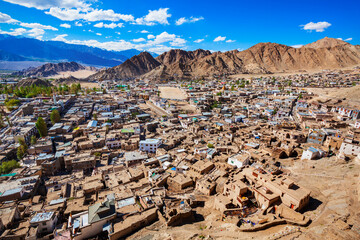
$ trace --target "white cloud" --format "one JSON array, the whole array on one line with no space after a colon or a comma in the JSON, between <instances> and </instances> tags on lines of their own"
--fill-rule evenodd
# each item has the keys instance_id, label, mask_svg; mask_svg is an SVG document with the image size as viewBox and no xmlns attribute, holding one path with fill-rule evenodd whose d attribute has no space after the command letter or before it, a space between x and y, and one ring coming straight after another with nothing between
<instances>
[{"instance_id":1,"label":"white cloud","mask_svg":"<svg viewBox=\"0 0 360 240\"><path fill-rule=\"evenodd\" d=\"M139 18L136 19L134 23L135 24L141 25L145 25L152 26L158 24L169 25L168 18L172 17L170 16L172 15L168 13L169 8L161 8L157 10L149 10L149 12L146 16Z\"/></svg>"},{"instance_id":2,"label":"white cloud","mask_svg":"<svg viewBox=\"0 0 360 240\"><path fill-rule=\"evenodd\" d=\"M102 22L100 22L96 24L95 23L94 27L101 28L108 28L113 29L117 27L123 27L123 23L119 23L117 24L115 23L105 24Z\"/></svg>"},{"instance_id":3,"label":"white cloud","mask_svg":"<svg viewBox=\"0 0 360 240\"><path fill-rule=\"evenodd\" d=\"M130 42L124 41L126 40L112 41L104 42L100 42L96 40L72 40L68 41L67 39L66 43L81 45L83 45L100 48L108 50L117 51L125 50L130 49L136 48L136 45L135 45Z\"/></svg>"},{"instance_id":4,"label":"white cloud","mask_svg":"<svg viewBox=\"0 0 360 240\"><path fill-rule=\"evenodd\" d=\"M62 24L60 24L60 27L69 28L71 28L71 25L66 23Z\"/></svg>"},{"instance_id":5,"label":"white cloud","mask_svg":"<svg viewBox=\"0 0 360 240\"><path fill-rule=\"evenodd\" d=\"M149 41L148 44L153 45L158 45L167 42L169 42L171 46L183 46L186 42L187 41L179 37L174 34L170 34L166 32L160 33L162 34L157 35L153 41Z\"/></svg>"},{"instance_id":6,"label":"white cloud","mask_svg":"<svg viewBox=\"0 0 360 240\"><path fill-rule=\"evenodd\" d=\"M204 39L198 39L193 42L197 43L200 43L204 41Z\"/></svg>"},{"instance_id":7,"label":"white cloud","mask_svg":"<svg viewBox=\"0 0 360 240\"><path fill-rule=\"evenodd\" d=\"M43 25L39 23L21 23L19 24L23 27L29 28L44 29L49 30L58 31L58 29L48 25Z\"/></svg>"},{"instance_id":8,"label":"white cloud","mask_svg":"<svg viewBox=\"0 0 360 240\"><path fill-rule=\"evenodd\" d=\"M154 39L156 37L154 35L150 34L146 37L149 39Z\"/></svg>"},{"instance_id":9,"label":"white cloud","mask_svg":"<svg viewBox=\"0 0 360 240\"><path fill-rule=\"evenodd\" d=\"M84 25L80 22L75 22L75 26L76 26L80 27Z\"/></svg>"},{"instance_id":10,"label":"white cloud","mask_svg":"<svg viewBox=\"0 0 360 240\"><path fill-rule=\"evenodd\" d=\"M137 43L138 42L142 42L147 41L143 38L139 38L137 39L133 39L132 41Z\"/></svg>"},{"instance_id":11,"label":"white cloud","mask_svg":"<svg viewBox=\"0 0 360 240\"><path fill-rule=\"evenodd\" d=\"M295 48L299 48L303 46L303 44L298 44L296 45L292 45L291 47Z\"/></svg>"},{"instance_id":12,"label":"white cloud","mask_svg":"<svg viewBox=\"0 0 360 240\"><path fill-rule=\"evenodd\" d=\"M68 36L68 34L60 34L62 35L58 35L54 38L50 40L55 41L60 41L64 42L67 40L64 38Z\"/></svg>"},{"instance_id":13,"label":"white cloud","mask_svg":"<svg viewBox=\"0 0 360 240\"><path fill-rule=\"evenodd\" d=\"M114 32L119 35L122 33L118 32Z\"/></svg>"},{"instance_id":14,"label":"white cloud","mask_svg":"<svg viewBox=\"0 0 360 240\"><path fill-rule=\"evenodd\" d=\"M48 9L52 7L67 8L84 8L89 7L89 4L85 3L85 1L79 0L5 0L3 1L23 6L30 8L34 8L42 10Z\"/></svg>"},{"instance_id":15,"label":"white cloud","mask_svg":"<svg viewBox=\"0 0 360 240\"><path fill-rule=\"evenodd\" d=\"M231 43L236 42L236 40L232 40L228 39L230 40L226 40L226 43Z\"/></svg>"},{"instance_id":16,"label":"white cloud","mask_svg":"<svg viewBox=\"0 0 360 240\"><path fill-rule=\"evenodd\" d=\"M180 47L185 45L186 41L185 39L179 38L175 38L171 43L170 41L170 45L173 46Z\"/></svg>"},{"instance_id":17,"label":"white cloud","mask_svg":"<svg viewBox=\"0 0 360 240\"><path fill-rule=\"evenodd\" d=\"M354 39L352 38L348 38L343 41L352 41Z\"/></svg>"},{"instance_id":18,"label":"white cloud","mask_svg":"<svg viewBox=\"0 0 360 240\"><path fill-rule=\"evenodd\" d=\"M139 32L141 33L148 33L150 32L146 30L142 30L142 31Z\"/></svg>"},{"instance_id":19,"label":"white cloud","mask_svg":"<svg viewBox=\"0 0 360 240\"><path fill-rule=\"evenodd\" d=\"M314 23L315 22L310 22L304 25L301 25L302 28L303 26L303 30L307 30L311 31L315 30L317 32L324 32L326 28L330 27L331 25L331 24L325 21L324 22L320 22Z\"/></svg>"},{"instance_id":20,"label":"white cloud","mask_svg":"<svg viewBox=\"0 0 360 240\"><path fill-rule=\"evenodd\" d=\"M189 18L188 19L184 17L181 18L177 20L175 24L177 25L181 25L185 23L192 23L205 19L202 17L193 17L193 16Z\"/></svg>"},{"instance_id":21,"label":"white cloud","mask_svg":"<svg viewBox=\"0 0 360 240\"><path fill-rule=\"evenodd\" d=\"M100 33L96 33L96 35L101 36L103 35Z\"/></svg>"},{"instance_id":22,"label":"white cloud","mask_svg":"<svg viewBox=\"0 0 360 240\"><path fill-rule=\"evenodd\" d=\"M22 28L17 28L15 29L11 29L11 31L4 31L0 30L0 34L6 34L14 36L19 36L24 34L28 31L26 29Z\"/></svg>"},{"instance_id":23,"label":"white cloud","mask_svg":"<svg viewBox=\"0 0 360 240\"><path fill-rule=\"evenodd\" d=\"M35 28L32 29L28 31L28 36L33 37L39 40L41 40L45 32L43 29Z\"/></svg>"},{"instance_id":24,"label":"white cloud","mask_svg":"<svg viewBox=\"0 0 360 240\"><path fill-rule=\"evenodd\" d=\"M52 7L46 12L45 13L64 21L68 21L83 20L92 22L97 21L114 21L114 22L122 20L125 21L134 21L134 16L130 15L115 13L112 9L106 10L89 8L85 9L80 8L72 9L66 8Z\"/></svg>"},{"instance_id":25,"label":"white cloud","mask_svg":"<svg viewBox=\"0 0 360 240\"><path fill-rule=\"evenodd\" d=\"M11 24L19 22L18 21L14 19L10 16L4 13L1 13L0 11L0 23L7 23Z\"/></svg>"},{"instance_id":26,"label":"white cloud","mask_svg":"<svg viewBox=\"0 0 360 240\"><path fill-rule=\"evenodd\" d=\"M152 47L148 49L147 50L147 51L156 53L157 54L162 54L162 53L170 50L173 48L166 46L162 45L158 45L153 47Z\"/></svg>"},{"instance_id":27,"label":"white cloud","mask_svg":"<svg viewBox=\"0 0 360 240\"><path fill-rule=\"evenodd\" d=\"M219 36L215 38L214 41L214 42L225 41L226 37Z\"/></svg>"}]
</instances>

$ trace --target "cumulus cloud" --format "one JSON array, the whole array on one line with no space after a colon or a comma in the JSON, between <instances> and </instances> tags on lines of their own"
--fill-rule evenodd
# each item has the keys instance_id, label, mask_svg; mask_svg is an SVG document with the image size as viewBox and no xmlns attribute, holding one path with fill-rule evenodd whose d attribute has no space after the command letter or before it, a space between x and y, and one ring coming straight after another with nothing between
<instances>
[{"instance_id":1,"label":"cumulus cloud","mask_svg":"<svg viewBox=\"0 0 360 240\"><path fill-rule=\"evenodd\" d=\"M139 38L137 39L133 39L132 41L137 43L138 42L143 42L147 40L143 38Z\"/></svg>"},{"instance_id":2,"label":"cumulus cloud","mask_svg":"<svg viewBox=\"0 0 360 240\"><path fill-rule=\"evenodd\" d=\"M68 34L60 34L62 35L58 35L54 38L50 40L55 41L60 41L64 42L67 40L64 38L68 36Z\"/></svg>"},{"instance_id":3,"label":"cumulus cloud","mask_svg":"<svg viewBox=\"0 0 360 240\"><path fill-rule=\"evenodd\" d=\"M0 34L6 34L14 36L19 36L24 34L28 31L24 28L18 28L14 29L9 29L12 31L4 31L0 30Z\"/></svg>"},{"instance_id":4,"label":"cumulus cloud","mask_svg":"<svg viewBox=\"0 0 360 240\"><path fill-rule=\"evenodd\" d=\"M160 33L162 34L157 35L153 41L149 41L149 44L152 45L156 45L161 44L167 42L169 42L171 46L183 46L186 42L187 41L179 37L174 34L170 34L166 32Z\"/></svg>"},{"instance_id":5,"label":"cumulus cloud","mask_svg":"<svg viewBox=\"0 0 360 240\"><path fill-rule=\"evenodd\" d=\"M94 9L90 8L86 9L80 8L72 9L66 8L52 7L46 12L45 13L52 16L64 21L68 21L83 20L92 22L97 21L111 21L116 22L121 20L126 21L134 21L134 17L131 15L115 13L112 9L107 10L99 9Z\"/></svg>"},{"instance_id":6,"label":"cumulus cloud","mask_svg":"<svg viewBox=\"0 0 360 240\"><path fill-rule=\"evenodd\" d=\"M200 43L204 41L204 39L198 39L193 42L197 43Z\"/></svg>"},{"instance_id":7,"label":"cumulus cloud","mask_svg":"<svg viewBox=\"0 0 360 240\"><path fill-rule=\"evenodd\" d=\"M226 37L219 36L215 38L214 41L214 42L225 41Z\"/></svg>"},{"instance_id":8,"label":"cumulus cloud","mask_svg":"<svg viewBox=\"0 0 360 240\"><path fill-rule=\"evenodd\" d=\"M23 27L29 28L44 29L49 30L58 31L58 29L48 25L44 25L39 23L21 23L19 24Z\"/></svg>"},{"instance_id":9,"label":"cumulus cloud","mask_svg":"<svg viewBox=\"0 0 360 240\"><path fill-rule=\"evenodd\" d=\"M146 37L149 39L154 39L156 37L154 35L150 34Z\"/></svg>"},{"instance_id":10,"label":"cumulus cloud","mask_svg":"<svg viewBox=\"0 0 360 240\"><path fill-rule=\"evenodd\" d=\"M115 23L105 24L102 22L100 22L96 24L95 23L94 27L101 28L108 28L113 29L117 27L123 27L123 23L119 23L117 24Z\"/></svg>"},{"instance_id":11,"label":"cumulus cloud","mask_svg":"<svg viewBox=\"0 0 360 240\"><path fill-rule=\"evenodd\" d=\"M4 13L1 13L0 11L0 23L7 23L11 24L19 22L18 21L14 19L10 16Z\"/></svg>"},{"instance_id":12,"label":"cumulus cloud","mask_svg":"<svg viewBox=\"0 0 360 240\"><path fill-rule=\"evenodd\" d=\"M310 22L304 25L301 25L302 29L305 30L311 31L315 30L317 32L324 32L326 28L330 27L331 25L331 24L325 21L324 22L320 22L314 23L315 22Z\"/></svg>"},{"instance_id":13,"label":"cumulus cloud","mask_svg":"<svg viewBox=\"0 0 360 240\"><path fill-rule=\"evenodd\" d=\"M185 23L192 23L205 19L202 17L195 17L191 16L193 17L187 18L183 17L177 20L175 24L177 25L181 25Z\"/></svg>"},{"instance_id":14,"label":"cumulus cloud","mask_svg":"<svg viewBox=\"0 0 360 240\"><path fill-rule=\"evenodd\" d=\"M28 31L28 36L33 37L39 40L41 40L45 32L43 29L35 28L32 29Z\"/></svg>"},{"instance_id":15,"label":"cumulus cloud","mask_svg":"<svg viewBox=\"0 0 360 240\"><path fill-rule=\"evenodd\" d=\"M146 30L142 30L142 31L139 32L141 33L148 33L150 32Z\"/></svg>"},{"instance_id":16,"label":"cumulus cloud","mask_svg":"<svg viewBox=\"0 0 360 240\"><path fill-rule=\"evenodd\" d=\"M67 28L71 28L71 25L66 23L62 24L60 24L60 27Z\"/></svg>"},{"instance_id":17,"label":"cumulus cloud","mask_svg":"<svg viewBox=\"0 0 360 240\"><path fill-rule=\"evenodd\" d=\"M230 40L226 40L226 43L231 43L236 42L236 40L232 40L228 39Z\"/></svg>"},{"instance_id":18,"label":"cumulus cloud","mask_svg":"<svg viewBox=\"0 0 360 240\"><path fill-rule=\"evenodd\" d=\"M75 22L75 24L73 25L80 27L84 25L80 22Z\"/></svg>"},{"instance_id":19,"label":"cumulus cloud","mask_svg":"<svg viewBox=\"0 0 360 240\"><path fill-rule=\"evenodd\" d=\"M149 10L149 12L146 16L139 18L137 18L134 23L134 24L152 26L158 24L169 25L168 18L172 17L170 16L172 15L168 13L169 8L161 8L157 10Z\"/></svg>"},{"instance_id":20,"label":"cumulus cloud","mask_svg":"<svg viewBox=\"0 0 360 240\"><path fill-rule=\"evenodd\" d=\"M43 10L48 9L52 7L67 8L84 8L89 7L89 4L85 3L85 1L79 0L3 0L3 1L23 6L30 8L35 8L41 10Z\"/></svg>"}]
</instances>

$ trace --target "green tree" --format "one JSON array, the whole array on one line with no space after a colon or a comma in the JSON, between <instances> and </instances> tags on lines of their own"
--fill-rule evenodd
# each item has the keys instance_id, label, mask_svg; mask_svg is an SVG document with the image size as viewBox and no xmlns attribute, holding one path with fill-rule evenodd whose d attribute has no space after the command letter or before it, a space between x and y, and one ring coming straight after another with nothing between
<instances>
[{"instance_id":1,"label":"green tree","mask_svg":"<svg viewBox=\"0 0 360 240\"><path fill-rule=\"evenodd\" d=\"M47 126L43 118L41 117L39 117L36 123L36 126L40 135L40 137L44 137L47 136L48 132Z\"/></svg>"},{"instance_id":2,"label":"green tree","mask_svg":"<svg viewBox=\"0 0 360 240\"><path fill-rule=\"evenodd\" d=\"M22 138L21 138L18 140L20 145L17 150L17 157L20 161L23 158L26 153L26 152L28 148L28 147L24 139Z\"/></svg>"},{"instance_id":3,"label":"green tree","mask_svg":"<svg viewBox=\"0 0 360 240\"><path fill-rule=\"evenodd\" d=\"M5 105L9 111L10 111L19 106L20 104L20 100L16 99L11 99L9 100L5 100Z\"/></svg>"},{"instance_id":4,"label":"green tree","mask_svg":"<svg viewBox=\"0 0 360 240\"><path fill-rule=\"evenodd\" d=\"M4 127L5 125L3 118L3 116L0 112L0 128Z\"/></svg>"},{"instance_id":5,"label":"green tree","mask_svg":"<svg viewBox=\"0 0 360 240\"><path fill-rule=\"evenodd\" d=\"M208 143L207 146L209 148L214 148L214 145L212 143Z\"/></svg>"},{"instance_id":6,"label":"green tree","mask_svg":"<svg viewBox=\"0 0 360 240\"><path fill-rule=\"evenodd\" d=\"M60 116L59 111L55 109L55 110L52 111L50 115L50 119L53 125L54 124L60 122L61 117Z\"/></svg>"},{"instance_id":7,"label":"green tree","mask_svg":"<svg viewBox=\"0 0 360 240\"><path fill-rule=\"evenodd\" d=\"M36 136L32 135L30 140L30 144L33 145L35 145L37 143L37 139Z\"/></svg>"},{"instance_id":8,"label":"green tree","mask_svg":"<svg viewBox=\"0 0 360 240\"><path fill-rule=\"evenodd\" d=\"M96 122L98 119L98 117L96 113L93 114L93 118Z\"/></svg>"},{"instance_id":9,"label":"green tree","mask_svg":"<svg viewBox=\"0 0 360 240\"><path fill-rule=\"evenodd\" d=\"M20 145L17 150L17 158L20 160L23 158L26 152L26 150L24 146L22 145Z\"/></svg>"},{"instance_id":10,"label":"green tree","mask_svg":"<svg viewBox=\"0 0 360 240\"><path fill-rule=\"evenodd\" d=\"M13 169L21 167L20 166L20 164L15 160L10 160L12 161L7 161L2 163L0 166L0 172L4 174L6 174L12 171Z\"/></svg>"}]
</instances>

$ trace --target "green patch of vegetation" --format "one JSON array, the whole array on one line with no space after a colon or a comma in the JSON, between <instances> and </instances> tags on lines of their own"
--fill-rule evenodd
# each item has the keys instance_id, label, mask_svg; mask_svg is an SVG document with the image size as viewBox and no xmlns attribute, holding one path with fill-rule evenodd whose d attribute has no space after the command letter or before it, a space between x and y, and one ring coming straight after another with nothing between
<instances>
[{"instance_id":1,"label":"green patch of vegetation","mask_svg":"<svg viewBox=\"0 0 360 240\"><path fill-rule=\"evenodd\" d=\"M1 174L5 174L10 173L13 169L21 167L20 166L20 164L15 160L12 160L4 162L0 165L0 172Z\"/></svg>"}]
</instances>

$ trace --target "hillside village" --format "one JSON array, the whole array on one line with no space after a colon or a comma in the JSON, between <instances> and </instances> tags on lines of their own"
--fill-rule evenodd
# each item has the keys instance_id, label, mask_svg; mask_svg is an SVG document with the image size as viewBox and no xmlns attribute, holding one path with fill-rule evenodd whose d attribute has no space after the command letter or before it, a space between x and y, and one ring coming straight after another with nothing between
<instances>
[{"instance_id":1,"label":"hillside village","mask_svg":"<svg viewBox=\"0 0 360 240\"><path fill-rule=\"evenodd\" d=\"M156 239L221 239L220 231L226 240L241 235L251 238L265 233L271 239L278 239L285 236L318 239L331 239L342 234L343 238L360 239L359 216L356 210L360 202L358 166L360 162L360 106L358 102L360 79L359 68L349 70L328 70L315 73L301 73L283 76L271 76L244 78L227 78L221 75L203 79L164 81L160 79L153 81L137 78L127 81L102 79L97 89L88 89L71 85L70 90L26 98L17 98L19 103L9 109L4 108L13 94L1 94L2 112L0 156L1 164L15 159L19 165L0 176L0 239L116 239L151 236ZM321 185L342 183L349 180L351 192L350 200L331 205L331 195L328 187ZM320 89L354 90L354 96L326 97ZM197 224L197 235L185 236L188 223ZM40 117L45 123L45 127L41 127ZM346 191L339 185L336 191ZM9 85L18 83L12 78ZM340 178L336 171L344 173Z\"/></svg>"}]
</instances>

